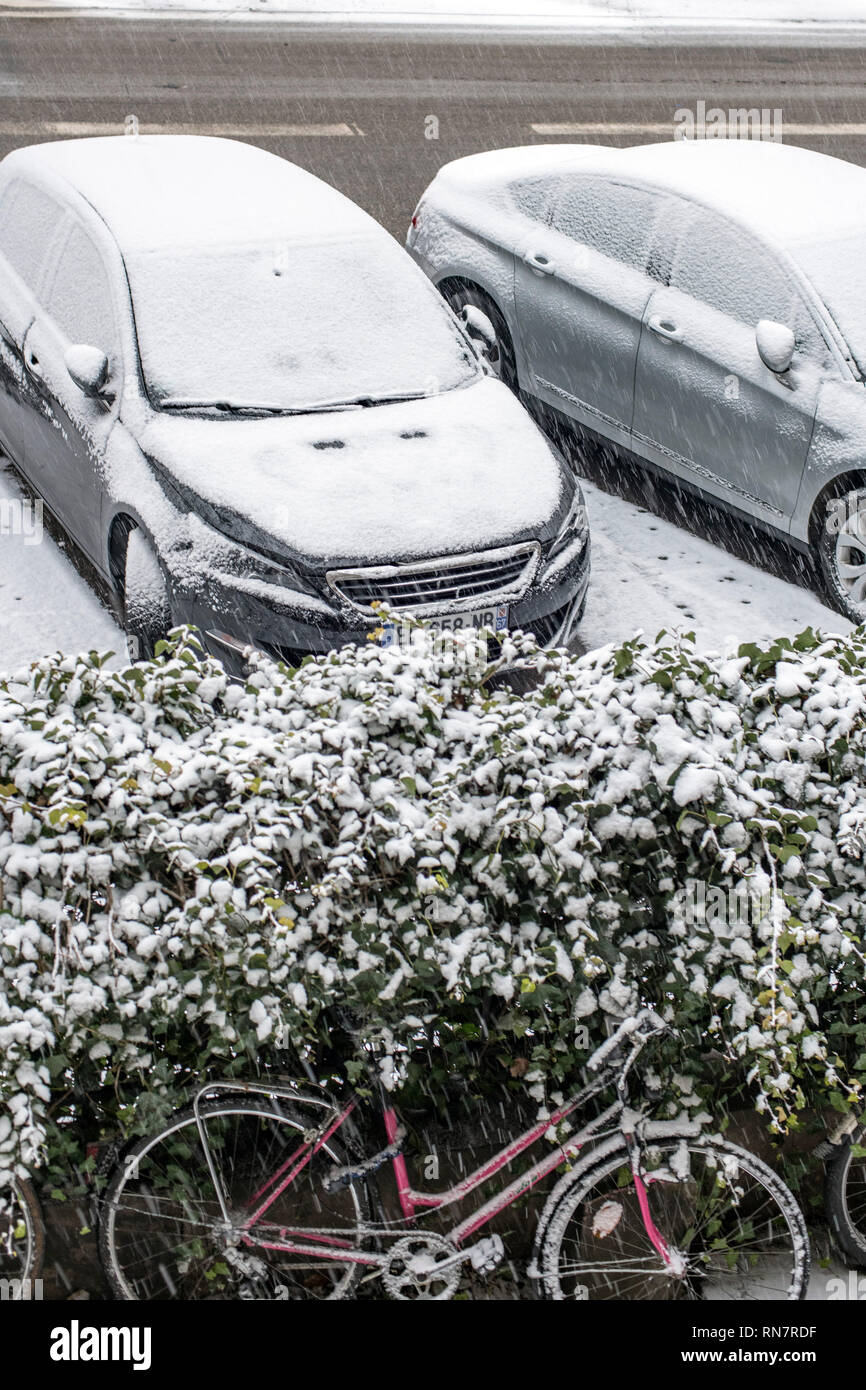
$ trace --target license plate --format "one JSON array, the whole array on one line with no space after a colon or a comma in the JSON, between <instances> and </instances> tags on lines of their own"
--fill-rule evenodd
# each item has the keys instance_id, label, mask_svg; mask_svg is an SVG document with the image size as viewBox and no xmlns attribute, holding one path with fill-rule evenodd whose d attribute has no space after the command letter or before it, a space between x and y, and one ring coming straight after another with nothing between
<instances>
[{"instance_id":1,"label":"license plate","mask_svg":"<svg viewBox=\"0 0 866 1390\"><path fill-rule=\"evenodd\" d=\"M494 632L506 631L508 627L508 605L498 605L475 611L441 615L424 619L425 627L436 632L448 630L457 632L468 629L491 628ZM410 642L413 629L410 625L388 621L382 625L383 629L379 644L384 647L399 645L406 645Z\"/></svg>"}]
</instances>

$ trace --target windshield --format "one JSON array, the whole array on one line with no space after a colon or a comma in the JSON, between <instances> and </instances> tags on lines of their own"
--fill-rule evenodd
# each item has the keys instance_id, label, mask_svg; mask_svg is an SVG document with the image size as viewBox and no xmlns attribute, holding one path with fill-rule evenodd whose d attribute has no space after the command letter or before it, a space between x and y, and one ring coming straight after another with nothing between
<instances>
[{"instance_id":1,"label":"windshield","mask_svg":"<svg viewBox=\"0 0 866 1390\"><path fill-rule=\"evenodd\" d=\"M797 259L841 331L862 375L866 375L866 274L863 267L864 229L832 238L826 237L819 245L795 248Z\"/></svg>"},{"instance_id":2,"label":"windshield","mask_svg":"<svg viewBox=\"0 0 866 1390\"><path fill-rule=\"evenodd\" d=\"M170 407L189 403L296 410L327 403L433 394L454 388L476 377L480 370L437 291L397 244L382 238L278 247L273 243L198 250L137 251L127 258L143 375L154 404Z\"/></svg>"}]
</instances>

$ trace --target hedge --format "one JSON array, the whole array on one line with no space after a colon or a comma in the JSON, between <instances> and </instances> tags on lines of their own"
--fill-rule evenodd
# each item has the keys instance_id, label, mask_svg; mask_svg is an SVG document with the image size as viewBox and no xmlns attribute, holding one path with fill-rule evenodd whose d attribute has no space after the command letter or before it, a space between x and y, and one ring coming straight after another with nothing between
<instances>
[{"instance_id":1,"label":"hedge","mask_svg":"<svg viewBox=\"0 0 866 1390\"><path fill-rule=\"evenodd\" d=\"M291 669L257 656L246 684L232 683L186 629L176 632L154 660L114 671L99 654L48 657L0 683L0 1182L11 1173L81 1164L85 1140L101 1133L143 1131L179 1102L197 1076L250 1071L286 1047L305 1074L369 1082L370 1061L387 1089L436 1104L456 1085L473 1097L509 1088L548 1108L573 1084L607 1022L651 1001L681 1030L657 1062L667 1107L704 1109L717 1093L720 1063L727 1088L746 1088L771 1129L786 1130L810 1107L850 1106L866 1074L866 1016L861 1008L864 954L866 811L866 635L826 639L812 632L718 657L697 655L691 637L641 637L582 656L538 651L531 637L513 634L489 663L473 634L442 641L420 626L409 650L349 647ZM538 679L521 693L500 678L503 666L531 661ZM695 911L695 903L749 903L745 914Z\"/></svg>"}]
</instances>

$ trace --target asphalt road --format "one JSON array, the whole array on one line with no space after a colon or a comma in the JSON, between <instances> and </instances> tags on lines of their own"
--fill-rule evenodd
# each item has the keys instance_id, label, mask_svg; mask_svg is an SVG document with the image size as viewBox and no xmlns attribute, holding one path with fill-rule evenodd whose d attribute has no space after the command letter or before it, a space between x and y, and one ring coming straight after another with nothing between
<instances>
[{"instance_id":1,"label":"asphalt road","mask_svg":"<svg viewBox=\"0 0 866 1390\"><path fill-rule=\"evenodd\" d=\"M21 144L68 135L119 131L132 112L145 129L229 134L253 141L302 164L341 188L401 238L418 196L441 163L476 150L562 138L624 145L671 137L675 110L697 106L781 110L783 139L866 163L866 47L810 48L781 44L695 46L658 40L650 44L545 37L449 35L438 32L340 32L274 23L121 19L104 16L35 19L0 13L0 155Z\"/></svg>"}]
</instances>

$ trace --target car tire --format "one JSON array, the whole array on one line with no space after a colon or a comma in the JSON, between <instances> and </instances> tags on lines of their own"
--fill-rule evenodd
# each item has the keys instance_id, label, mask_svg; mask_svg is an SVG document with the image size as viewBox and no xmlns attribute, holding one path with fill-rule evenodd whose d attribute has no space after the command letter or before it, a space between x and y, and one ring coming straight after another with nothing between
<instances>
[{"instance_id":1,"label":"car tire","mask_svg":"<svg viewBox=\"0 0 866 1390\"><path fill-rule=\"evenodd\" d=\"M866 490L858 489L839 496L831 497L826 504L816 548L824 592L831 606L857 625L866 621Z\"/></svg>"},{"instance_id":2,"label":"car tire","mask_svg":"<svg viewBox=\"0 0 866 1390\"><path fill-rule=\"evenodd\" d=\"M141 528L134 527L128 534L124 568L124 621L129 657L133 662L153 659L157 642L165 638L171 626L171 612L167 585L152 541Z\"/></svg>"},{"instance_id":3,"label":"car tire","mask_svg":"<svg viewBox=\"0 0 866 1390\"><path fill-rule=\"evenodd\" d=\"M495 302L485 292L474 286L452 282L442 286L442 292L453 311L466 323L466 309L473 308L488 320L492 332L493 348L484 350L483 354L495 375L517 395L519 391L514 347L505 319Z\"/></svg>"}]
</instances>

